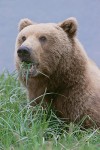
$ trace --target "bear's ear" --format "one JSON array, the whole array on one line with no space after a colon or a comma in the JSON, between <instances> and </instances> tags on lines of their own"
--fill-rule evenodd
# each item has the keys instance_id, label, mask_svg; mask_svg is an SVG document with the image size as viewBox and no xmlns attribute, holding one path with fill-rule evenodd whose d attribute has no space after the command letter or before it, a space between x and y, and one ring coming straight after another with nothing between
<instances>
[{"instance_id":1,"label":"bear's ear","mask_svg":"<svg viewBox=\"0 0 100 150\"><path fill-rule=\"evenodd\" d=\"M67 33L69 37L73 38L76 34L77 28L77 23L78 25L76 18L72 17L70 18L69 18L63 22L58 24L60 25L59 26Z\"/></svg>"},{"instance_id":2,"label":"bear's ear","mask_svg":"<svg viewBox=\"0 0 100 150\"><path fill-rule=\"evenodd\" d=\"M21 19L18 25L18 28L19 32L26 27L33 24L33 22L27 18L23 19Z\"/></svg>"}]
</instances>

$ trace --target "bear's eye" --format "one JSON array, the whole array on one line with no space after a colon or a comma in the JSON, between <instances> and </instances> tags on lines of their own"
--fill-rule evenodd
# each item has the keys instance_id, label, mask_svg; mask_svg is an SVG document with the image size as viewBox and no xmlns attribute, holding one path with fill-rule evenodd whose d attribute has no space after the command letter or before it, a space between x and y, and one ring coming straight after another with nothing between
<instances>
[{"instance_id":1,"label":"bear's eye","mask_svg":"<svg viewBox=\"0 0 100 150\"><path fill-rule=\"evenodd\" d=\"M26 38L25 36L22 36L22 40L23 42L27 39Z\"/></svg>"},{"instance_id":2,"label":"bear's eye","mask_svg":"<svg viewBox=\"0 0 100 150\"><path fill-rule=\"evenodd\" d=\"M45 36L41 36L40 38L39 36L39 41L43 43L47 41L47 38Z\"/></svg>"}]
</instances>

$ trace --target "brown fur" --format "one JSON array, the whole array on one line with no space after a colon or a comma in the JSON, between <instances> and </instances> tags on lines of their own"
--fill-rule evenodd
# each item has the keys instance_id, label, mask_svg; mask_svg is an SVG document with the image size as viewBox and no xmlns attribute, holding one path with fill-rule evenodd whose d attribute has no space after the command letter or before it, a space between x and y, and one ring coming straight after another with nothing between
<instances>
[{"instance_id":1,"label":"brown fur","mask_svg":"<svg viewBox=\"0 0 100 150\"><path fill-rule=\"evenodd\" d=\"M31 60L39 63L36 69L44 74L39 73L34 76L29 77L28 81L27 88L29 95L30 100L37 98L45 92L45 88L47 93L52 93L45 96L44 100L48 103L52 101L53 108L57 111L57 115L62 118L66 118L68 122L79 121L84 116L88 115L91 119L87 119L84 124L87 127L91 127L93 123L91 120L93 120L99 128L100 126L100 72L98 68L88 57L80 43L76 37L77 26L77 22L75 18L70 18L59 24L48 23L42 24L34 24L28 19L21 20L19 24L19 33L16 42L16 49L15 53L16 65L18 71L19 71L21 61L17 54L17 51L20 46L28 46L31 50ZM25 79L19 73L20 79L25 86ZM44 41L39 40L41 36L46 36L47 39ZM22 36L26 36L26 39L23 43ZM37 99L36 103L39 103L41 99Z\"/></svg>"}]
</instances>

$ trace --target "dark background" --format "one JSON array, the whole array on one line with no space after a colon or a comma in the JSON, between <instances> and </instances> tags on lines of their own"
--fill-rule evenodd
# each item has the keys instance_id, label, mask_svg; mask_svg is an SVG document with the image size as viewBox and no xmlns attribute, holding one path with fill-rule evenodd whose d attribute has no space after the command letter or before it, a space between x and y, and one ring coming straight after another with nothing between
<instances>
[{"instance_id":1,"label":"dark background","mask_svg":"<svg viewBox=\"0 0 100 150\"><path fill-rule=\"evenodd\" d=\"M8 71L13 72L15 70L14 61L14 55L15 43L16 37L18 33L17 28L18 23L21 18L26 18L26 17L31 19L35 22L58 22L62 21L67 18L72 16L77 18L79 25L78 31L78 35L77 35L79 39L83 45L89 56L90 57L100 66L100 0L0 0L0 73L5 69L10 70Z\"/></svg>"}]
</instances>

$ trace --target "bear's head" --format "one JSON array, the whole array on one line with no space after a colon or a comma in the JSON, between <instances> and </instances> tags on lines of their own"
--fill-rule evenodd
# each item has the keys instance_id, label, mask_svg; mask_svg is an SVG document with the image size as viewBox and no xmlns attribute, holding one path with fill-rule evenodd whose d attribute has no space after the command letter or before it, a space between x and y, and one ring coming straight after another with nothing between
<instances>
[{"instance_id":1,"label":"bear's head","mask_svg":"<svg viewBox=\"0 0 100 150\"><path fill-rule=\"evenodd\" d=\"M77 22L75 18L68 18L68 19L62 22L57 24L51 23L39 23L41 24L33 23L31 20L27 19L22 19L19 24L19 33L16 42L16 48L15 52L16 66L19 71L20 71L21 67L20 67L23 62L27 63L25 64L30 64L29 75L30 78L34 78L40 76L44 76L49 78L50 76L54 74L54 72L58 71L58 67L59 68L61 63L64 65L63 63L66 62L65 65L68 64L70 64L70 60L69 58L72 53L72 45L73 45L77 29ZM64 59L64 58L66 54L66 59ZM65 66L68 67L68 66L69 65Z\"/></svg>"}]
</instances>

